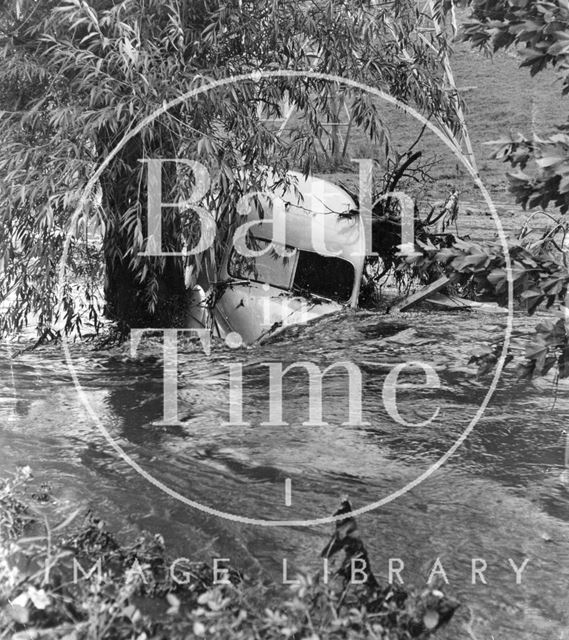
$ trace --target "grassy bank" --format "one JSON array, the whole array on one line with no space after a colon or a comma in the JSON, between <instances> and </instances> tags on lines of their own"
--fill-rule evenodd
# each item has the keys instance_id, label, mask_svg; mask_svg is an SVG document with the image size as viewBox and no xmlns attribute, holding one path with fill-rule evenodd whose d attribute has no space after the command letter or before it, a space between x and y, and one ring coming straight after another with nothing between
<instances>
[{"instance_id":1,"label":"grassy bank","mask_svg":"<svg viewBox=\"0 0 569 640\"><path fill-rule=\"evenodd\" d=\"M492 156L497 146L490 144L506 136L520 133L541 136L551 135L566 120L567 98L561 96L561 87L554 71L547 70L532 78L527 68L519 68L522 58L513 51L502 52L489 56L458 39L453 45L451 63L458 91L465 104L465 118L481 178L496 206L501 223L509 236L516 236L528 214L517 205L508 190L507 165ZM487 241L497 238L498 233L479 189L447 146L428 129L417 143L423 126L412 117L378 99L376 104L388 131L392 155L402 154L414 144L414 150L423 152L419 164L424 168L421 183L411 180L404 187L419 202L421 213L428 211L430 203L445 200L453 189L458 189L460 196L458 226L461 235L467 235L477 241ZM354 190L358 189L357 166L351 158L374 158L385 168L386 157L380 144L371 143L363 131L356 127L350 127L345 156L340 167L332 167L323 156L319 174L336 183L344 183ZM343 146L348 127L344 124L337 129ZM460 10L459 22L466 20L468 12ZM347 122L349 114L342 112L339 121Z\"/></svg>"}]
</instances>

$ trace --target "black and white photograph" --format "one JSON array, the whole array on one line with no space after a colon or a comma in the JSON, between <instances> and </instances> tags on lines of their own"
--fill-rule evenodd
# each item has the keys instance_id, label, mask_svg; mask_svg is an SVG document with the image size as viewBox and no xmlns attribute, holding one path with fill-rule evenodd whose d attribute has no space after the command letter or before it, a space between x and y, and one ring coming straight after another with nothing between
<instances>
[{"instance_id":1,"label":"black and white photograph","mask_svg":"<svg viewBox=\"0 0 569 640\"><path fill-rule=\"evenodd\" d=\"M569 640L569 0L0 0L0 640Z\"/></svg>"}]
</instances>

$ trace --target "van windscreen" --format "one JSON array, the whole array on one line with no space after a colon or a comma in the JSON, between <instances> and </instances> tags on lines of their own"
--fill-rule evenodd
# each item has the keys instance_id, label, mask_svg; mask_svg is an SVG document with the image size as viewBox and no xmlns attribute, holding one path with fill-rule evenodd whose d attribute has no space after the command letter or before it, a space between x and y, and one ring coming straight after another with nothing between
<instances>
[{"instance_id":1,"label":"van windscreen","mask_svg":"<svg viewBox=\"0 0 569 640\"><path fill-rule=\"evenodd\" d=\"M336 257L324 256L314 252L299 250L287 246L286 249L293 255L284 258L271 247L266 239L252 238L252 245L248 247L255 251L266 251L263 255L252 257L245 257L234 249L230 254L228 270L230 276L268 284L281 289L291 290L300 295L312 294L346 304L351 299L354 283L355 273L353 265L347 261Z\"/></svg>"},{"instance_id":2,"label":"van windscreen","mask_svg":"<svg viewBox=\"0 0 569 640\"><path fill-rule=\"evenodd\" d=\"M299 251L299 257L293 284L294 291L303 294L314 294L340 302L345 303L349 301L353 290L355 273L353 265L345 260L336 257L324 256L313 252Z\"/></svg>"},{"instance_id":3,"label":"van windscreen","mask_svg":"<svg viewBox=\"0 0 569 640\"><path fill-rule=\"evenodd\" d=\"M229 275L235 278L240 278L268 284L283 289L290 290L299 252L290 247L286 248L288 252L294 254L288 257L283 257L272 248L270 248L267 240L252 237L248 247L253 251L264 251L263 255L247 257L233 249L230 255L228 266Z\"/></svg>"}]
</instances>

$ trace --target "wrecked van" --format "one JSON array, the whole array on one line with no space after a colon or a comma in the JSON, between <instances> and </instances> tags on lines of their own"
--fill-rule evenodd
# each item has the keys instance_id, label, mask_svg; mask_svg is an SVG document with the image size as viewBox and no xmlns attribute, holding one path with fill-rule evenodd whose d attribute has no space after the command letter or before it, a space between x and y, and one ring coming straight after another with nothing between
<instances>
[{"instance_id":1,"label":"wrecked van","mask_svg":"<svg viewBox=\"0 0 569 640\"><path fill-rule=\"evenodd\" d=\"M232 334L233 343L250 344L287 326L302 323L347 307L357 307L366 255L366 241L364 225L353 198L342 188L326 180L289 171L286 181L277 183L276 177L267 178L267 196L259 198L256 205L241 211L243 222L231 237L207 294L198 286L192 293L187 326L210 326L214 335L224 338Z\"/></svg>"},{"instance_id":2,"label":"wrecked van","mask_svg":"<svg viewBox=\"0 0 569 640\"><path fill-rule=\"evenodd\" d=\"M353 198L342 188L322 179L290 171L285 184L267 186L276 197L260 198L261 206L249 206L243 223L231 238L217 271L215 299L211 312L213 334L224 338L231 334L239 341L250 344L289 325L301 323L345 308L357 306L366 255L365 228Z\"/></svg>"}]
</instances>

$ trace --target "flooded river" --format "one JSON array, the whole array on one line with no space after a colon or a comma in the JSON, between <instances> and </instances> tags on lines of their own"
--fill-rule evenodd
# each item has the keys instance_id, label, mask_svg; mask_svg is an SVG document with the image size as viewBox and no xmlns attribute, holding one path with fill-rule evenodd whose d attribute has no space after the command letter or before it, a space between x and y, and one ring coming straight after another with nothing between
<instances>
[{"instance_id":1,"label":"flooded river","mask_svg":"<svg viewBox=\"0 0 569 640\"><path fill-rule=\"evenodd\" d=\"M505 639L569 638L569 492L561 482L569 399L562 389L556 393L550 383L519 383L507 369L486 412L465 442L442 467L408 492L401 491L444 455L470 423L487 393L492 377L476 378L476 367L467 363L474 350L503 336L507 316L499 313L413 313L397 318L360 312L325 318L309 326L294 329L264 346L233 349L218 341L207 356L198 341L180 343L178 358L178 425L159 425L163 412L162 346L159 337L144 337L134 357L128 345L95 352L89 344L71 346L72 359L85 401L126 457L171 490L211 511L190 507L154 485L114 450L78 395L62 351L52 347L1 359L0 463L6 471L29 464L37 481L47 481L62 512L89 506L124 538L144 529L163 535L173 555L198 559L227 558L232 566L251 573L259 571L281 583L283 558L292 576L297 569L319 569L319 554L331 531L332 524L263 526L246 521L308 521L331 516L343 494L359 509L399 492L403 494L357 518L377 575L387 577L390 557L405 563L401 575L406 584L422 587L438 557L447 575L447 591L463 604L443 638ZM340 366L323 377L322 425L308 425L308 376L297 366L283 380L282 425L270 415L268 365L272 363L311 362L323 368L338 362L354 362L362 376L362 421L350 423L347 376ZM399 382L414 383L416 388L400 388L396 397L399 422L384 392L387 377L399 363L424 362L435 370L438 384L427 385L423 370L404 366ZM229 364L242 363L242 421L229 424ZM471 563L486 563L485 583L472 584ZM518 567L528 560L518 585L511 561ZM211 510L223 512L232 518L212 515Z\"/></svg>"}]
</instances>

